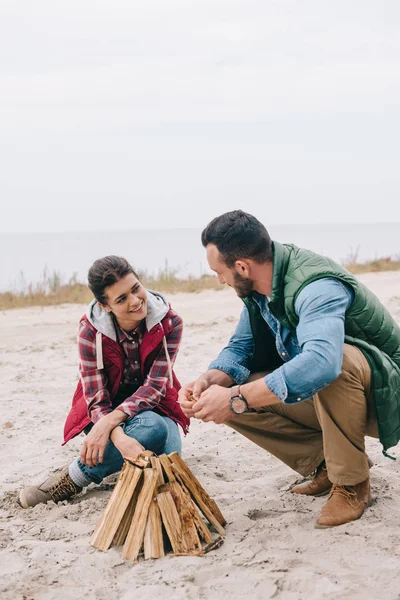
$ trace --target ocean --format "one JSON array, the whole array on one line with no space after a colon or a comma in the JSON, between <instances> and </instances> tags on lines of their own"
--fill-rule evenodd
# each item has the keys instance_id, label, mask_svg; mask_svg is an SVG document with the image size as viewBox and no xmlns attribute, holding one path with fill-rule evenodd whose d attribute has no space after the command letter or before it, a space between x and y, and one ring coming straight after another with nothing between
<instances>
[{"instance_id":1,"label":"ocean","mask_svg":"<svg viewBox=\"0 0 400 600\"><path fill-rule=\"evenodd\" d=\"M194 275L199 276L209 271L200 237L201 229L171 229L167 230L144 230L88 232L0 234L0 291L18 291L30 283L36 283L43 280L43 273L59 273L63 282L67 282L73 275L85 283L87 271L94 260L108 254L117 254L125 257L139 270L154 274L167 265L176 271L178 276ZM290 242L328 256L339 262L343 262L351 255L357 255L357 260L362 261L387 256L400 257L400 223L380 223L375 224L276 225L268 227L271 237L281 242Z\"/></svg>"}]
</instances>

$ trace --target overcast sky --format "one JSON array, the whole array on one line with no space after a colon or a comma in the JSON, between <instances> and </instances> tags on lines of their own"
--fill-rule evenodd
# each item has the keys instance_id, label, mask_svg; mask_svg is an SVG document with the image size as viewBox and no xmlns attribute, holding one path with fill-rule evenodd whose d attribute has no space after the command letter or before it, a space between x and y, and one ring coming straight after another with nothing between
<instances>
[{"instance_id":1,"label":"overcast sky","mask_svg":"<svg viewBox=\"0 0 400 600\"><path fill-rule=\"evenodd\" d=\"M400 3L396 0L240 0L0 0L0 232L53 231L177 227L203 227L214 215L240 207L259 216L265 224L400 221L399 117L400 95Z\"/></svg>"}]
</instances>

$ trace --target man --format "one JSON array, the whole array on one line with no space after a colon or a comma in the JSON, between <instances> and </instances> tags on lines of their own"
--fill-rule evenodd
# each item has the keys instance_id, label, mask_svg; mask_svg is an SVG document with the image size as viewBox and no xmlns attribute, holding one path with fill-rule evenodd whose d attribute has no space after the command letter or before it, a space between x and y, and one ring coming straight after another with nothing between
<instances>
[{"instance_id":1,"label":"man","mask_svg":"<svg viewBox=\"0 0 400 600\"><path fill-rule=\"evenodd\" d=\"M312 475L311 479L292 488L293 493L316 496L330 494L317 519L316 527L322 528L340 525L359 518L370 501L369 464L364 442L366 435L380 438L385 452L400 440L400 329L386 309L370 291L345 269L329 259L294 246L272 242L265 227L252 215L236 210L217 217L203 230L202 239L210 266L221 282L232 286L245 304L233 337L206 372L180 390L180 402L186 416L228 425L274 455L303 476Z\"/></svg>"}]
</instances>

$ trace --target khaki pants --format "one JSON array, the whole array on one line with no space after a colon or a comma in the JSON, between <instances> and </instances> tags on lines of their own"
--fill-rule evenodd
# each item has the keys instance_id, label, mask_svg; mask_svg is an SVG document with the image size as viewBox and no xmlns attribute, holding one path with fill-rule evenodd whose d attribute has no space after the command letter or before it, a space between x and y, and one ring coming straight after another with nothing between
<instances>
[{"instance_id":1,"label":"khaki pants","mask_svg":"<svg viewBox=\"0 0 400 600\"><path fill-rule=\"evenodd\" d=\"M303 476L308 476L325 458L329 479L336 485L354 485L363 481L368 477L369 469L365 452L365 435L378 437L378 432L375 413L370 395L371 373L367 360L357 347L345 344L343 358L342 371L338 378L312 398L294 405L279 403L258 409L256 413L245 413L225 423L275 456Z\"/></svg>"}]
</instances>

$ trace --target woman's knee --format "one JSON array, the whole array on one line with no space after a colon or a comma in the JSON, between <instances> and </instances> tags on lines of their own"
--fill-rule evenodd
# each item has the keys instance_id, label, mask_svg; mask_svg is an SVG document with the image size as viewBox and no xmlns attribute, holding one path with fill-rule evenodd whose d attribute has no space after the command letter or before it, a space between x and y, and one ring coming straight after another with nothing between
<instances>
[{"instance_id":1,"label":"woman's knee","mask_svg":"<svg viewBox=\"0 0 400 600\"><path fill-rule=\"evenodd\" d=\"M135 439L147 449L151 450L157 453L161 452L168 438L168 428L162 417L152 411L145 411L127 421L124 428L126 435Z\"/></svg>"}]
</instances>

